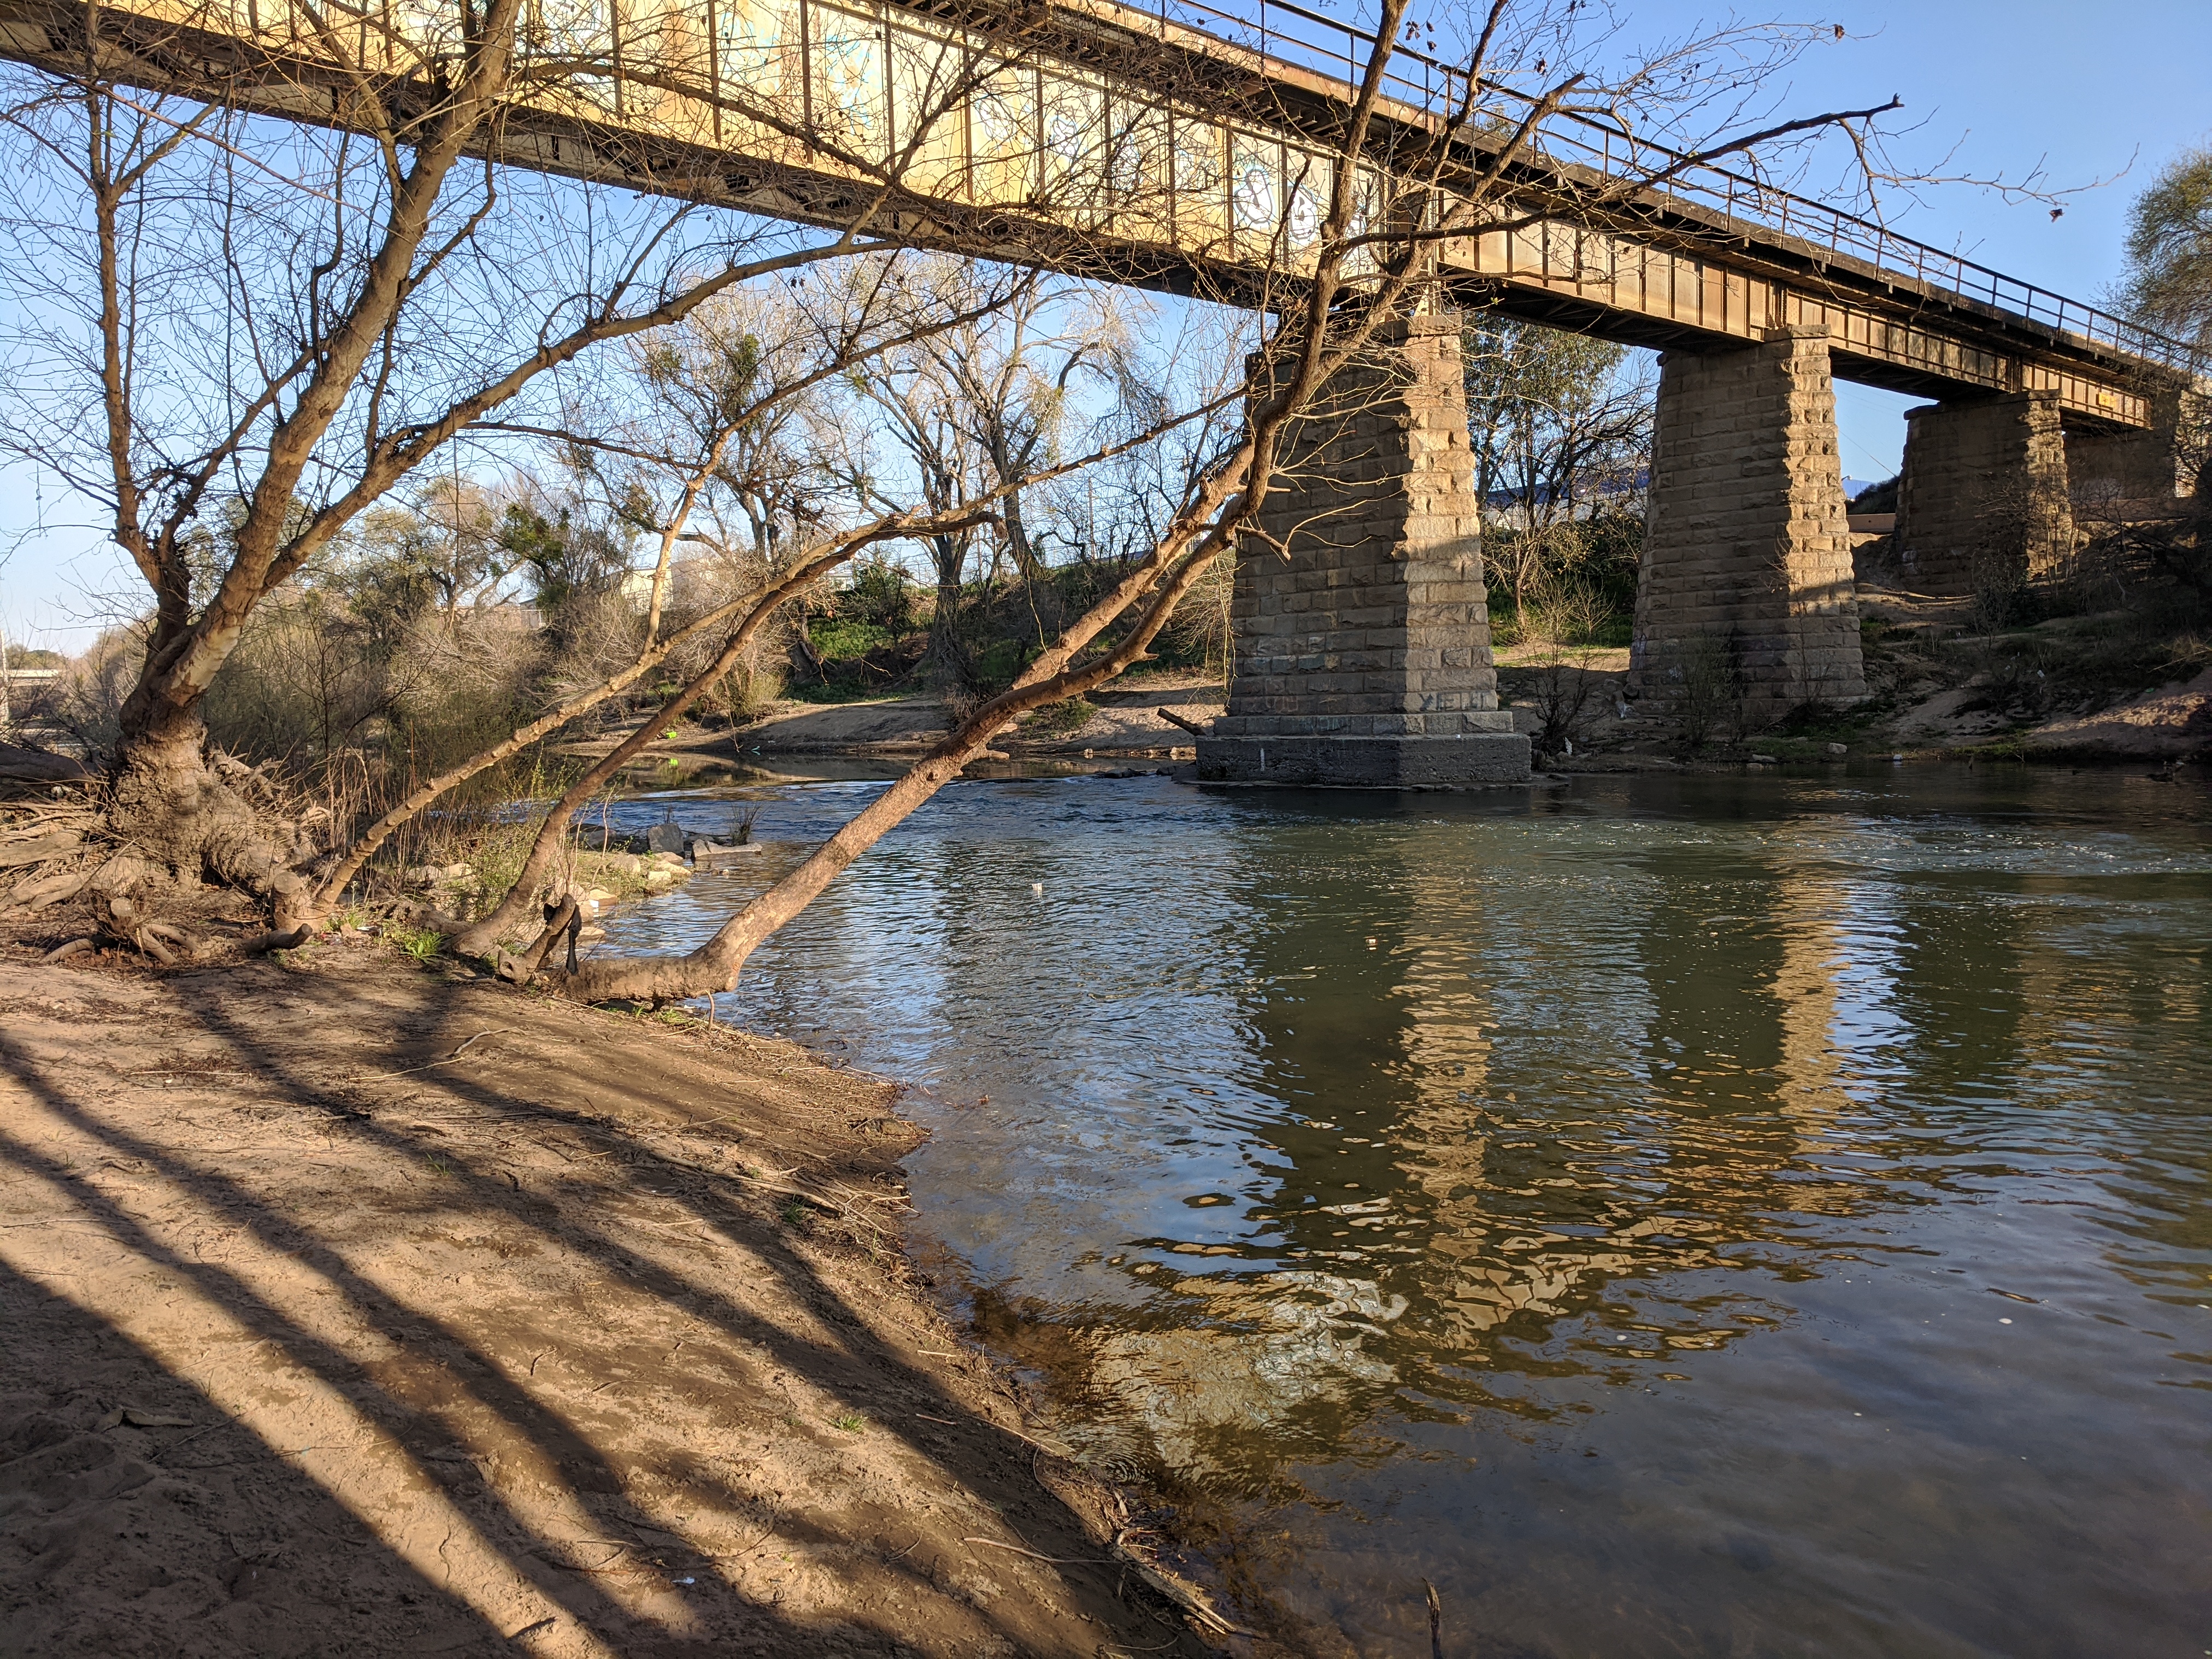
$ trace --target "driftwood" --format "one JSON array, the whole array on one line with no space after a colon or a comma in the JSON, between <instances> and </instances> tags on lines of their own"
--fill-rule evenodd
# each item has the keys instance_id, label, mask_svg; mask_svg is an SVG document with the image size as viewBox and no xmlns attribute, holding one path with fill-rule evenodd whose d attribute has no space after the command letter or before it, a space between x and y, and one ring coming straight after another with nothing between
<instances>
[{"instance_id":1,"label":"driftwood","mask_svg":"<svg viewBox=\"0 0 2212 1659\"><path fill-rule=\"evenodd\" d=\"M750 842L726 844L700 841L693 842L692 853L695 869L702 872L716 871L740 863L746 856L757 854L763 850L761 843Z\"/></svg>"},{"instance_id":2,"label":"driftwood","mask_svg":"<svg viewBox=\"0 0 2212 1659\"><path fill-rule=\"evenodd\" d=\"M306 942L312 933L312 926L303 923L289 928L274 930L250 936L240 941L238 948L244 956L258 956L276 950L294 948Z\"/></svg>"},{"instance_id":3,"label":"driftwood","mask_svg":"<svg viewBox=\"0 0 2212 1659\"><path fill-rule=\"evenodd\" d=\"M1151 1589L1179 1608L1205 1629L1218 1634L1250 1638L1255 1634L1225 1618L1201 1592L1176 1578L1118 1542L1113 1548L1124 1565Z\"/></svg>"},{"instance_id":4,"label":"driftwood","mask_svg":"<svg viewBox=\"0 0 2212 1659\"><path fill-rule=\"evenodd\" d=\"M1201 725L1190 720L1165 706L1159 706L1153 710L1164 720L1195 736L1205 737L1211 734L1212 721Z\"/></svg>"},{"instance_id":5,"label":"driftwood","mask_svg":"<svg viewBox=\"0 0 2212 1659\"><path fill-rule=\"evenodd\" d=\"M0 742L0 780L38 783L82 783L94 781L99 775L80 760L39 747Z\"/></svg>"}]
</instances>

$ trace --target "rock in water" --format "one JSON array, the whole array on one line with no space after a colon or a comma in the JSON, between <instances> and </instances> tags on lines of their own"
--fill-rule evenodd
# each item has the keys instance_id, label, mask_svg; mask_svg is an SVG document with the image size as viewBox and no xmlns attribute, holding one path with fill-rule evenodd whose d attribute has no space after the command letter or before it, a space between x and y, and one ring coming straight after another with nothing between
<instances>
[{"instance_id":1,"label":"rock in water","mask_svg":"<svg viewBox=\"0 0 2212 1659\"><path fill-rule=\"evenodd\" d=\"M646 834L647 851L653 854L671 853L682 855L690 837L685 830L672 821L649 827Z\"/></svg>"}]
</instances>

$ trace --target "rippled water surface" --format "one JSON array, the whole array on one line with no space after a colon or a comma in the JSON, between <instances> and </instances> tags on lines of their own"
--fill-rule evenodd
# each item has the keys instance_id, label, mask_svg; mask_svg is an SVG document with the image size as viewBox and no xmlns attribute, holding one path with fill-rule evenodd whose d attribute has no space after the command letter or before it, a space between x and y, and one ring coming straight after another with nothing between
<instances>
[{"instance_id":1,"label":"rippled water surface","mask_svg":"<svg viewBox=\"0 0 2212 1659\"><path fill-rule=\"evenodd\" d=\"M966 1263L984 1329L1058 1397L1064 1434L1105 1468L1142 1467L1212 1500L1249 1614L1318 1652L1426 1655L1421 1577L1437 1584L1453 1655L2201 1655L2212 1650L2212 835L2201 792L2133 778L1896 769L1809 777L1580 779L1566 788L1470 797L1206 792L1155 777L958 784L878 849L757 958L723 1015L805 1038L922 1087L908 1105L935 1133L910 1167L922 1224ZM631 951L694 941L878 785L766 785L760 866L621 913L605 948ZM697 828L729 823L732 796L665 797Z\"/></svg>"}]
</instances>

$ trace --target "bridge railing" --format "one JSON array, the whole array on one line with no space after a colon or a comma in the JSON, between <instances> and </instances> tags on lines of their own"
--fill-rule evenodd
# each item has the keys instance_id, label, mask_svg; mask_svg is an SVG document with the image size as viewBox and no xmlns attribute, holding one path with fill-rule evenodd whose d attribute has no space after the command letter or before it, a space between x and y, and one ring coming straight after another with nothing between
<instances>
[{"instance_id":1,"label":"bridge railing","mask_svg":"<svg viewBox=\"0 0 2212 1659\"><path fill-rule=\"evenodd\" d=\"M1835 253L1856 258L1937 290L2043 325L2085 344L2156 362L2190 374L2203 373L2203 352L2100 309L1904 235L1887 226L1643 138L1586 112L1560 112L1534 137L1534 149L1553 161L1591 167L1615 176L1663 177L1662 192ZM1137 0L1166 23L1258 54L1263 60L1340 82L1348 98L1355 89L1375 41L1373 33L1287 0ZM1465 70L1402 42L1394 45L1382 86L1386 96L1427 113L1444 118L1462 106L1468 88ZM1511 88L1485 81L1482 92L1529 108L1535 100Z\"/></svg>"}]
</instances>

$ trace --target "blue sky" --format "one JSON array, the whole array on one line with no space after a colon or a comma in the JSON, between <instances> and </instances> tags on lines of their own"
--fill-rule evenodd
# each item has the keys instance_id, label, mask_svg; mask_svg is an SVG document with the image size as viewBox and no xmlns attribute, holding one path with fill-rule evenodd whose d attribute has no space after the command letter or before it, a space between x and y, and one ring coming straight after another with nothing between
<instances>
[{"instance_id":1,"label":"blue sky","mask_svg":"<svg viewBox=\"0 0 2212 1659\"><path fill-rule=\"evenodd\" d=\"M2054 186L2077 185L2130 170L2112 185L2067 198L2061 220L2034 202L2008 205L1990 193L1954 185L1927 192L1926 205L1896 221L1904 232L2060 293L2094 301L2119 276L2127 208L2136 192L2180 150L2212 141L2212 3L2201 0L1880 0L1833 9L1853 37L1809 58L1796 80L1799 106L1874 103L1894 92L1905 99L1905 114L1926 124L1894 146L1899 158L1933 167L1956 142L1947 172L2015 176L2041 161ZM1845 473L1863 478L1887 477L1899 470L1905 410L1917 400L1840 383L1838 391ZM1638 23L1700 15L1693 6L1638 4Z\"/></svg>"},{"instance_id":2,"label":"blue sky","mask_svg":"<svg viewBox=\"0 0 2212 1659\"><path fill-rule=\"evenodd\" d=\"M2038 202L2013 203L1966 185L1938 186L1892 222L1908 234L2069 296L2094 301L2118 276L2125 214L2130 198L2176 153L2212 137L2212 0L1847 0L1817 15L1844 26L1849 39L1818 48L1798 66L1785 104L1792 112L1876 103L1894 93L1905 100L1904 120L1919 124L1892 147L1900 164L1979 176L2020 177L2040 164L2051 185L2063 189L2120 175L2114 183L2069 198L2059 221ZM0 553L15 548L0 571L0 623L14 639L72 649L88 641L105 606L92 595L127 590L129 580L96 534L63 528L17 542L18 533L37 521L40 481L20 468L0 475ZM1887 477L1899 468L1907 397L1838 383L1844 473L1862 480ZM1631 39L1683 35L1720 15L1708 6L1623 3ZM42 485L47 521L58 516L52 483Z\"/></svg>"}]
</instances>

